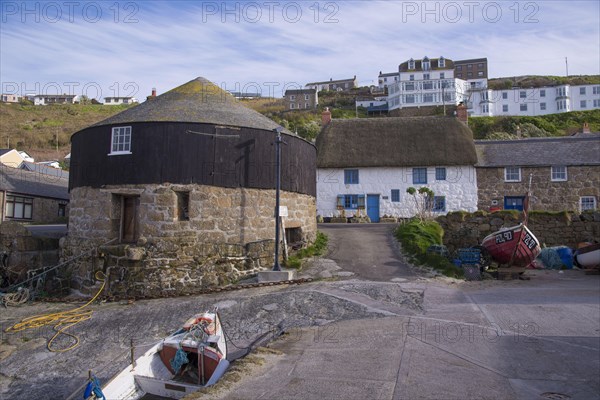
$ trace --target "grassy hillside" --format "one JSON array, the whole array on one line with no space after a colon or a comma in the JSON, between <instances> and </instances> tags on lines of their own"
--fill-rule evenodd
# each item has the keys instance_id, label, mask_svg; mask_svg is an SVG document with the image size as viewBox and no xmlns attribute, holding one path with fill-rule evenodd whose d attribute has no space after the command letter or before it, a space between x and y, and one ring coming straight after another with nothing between
<instances>
[{"instance_id":1,"label":"grassy hillside","mask_svg":"<svg viewBox=\"0 0 600 400\"><path fill-rule=\"evenodd\" d=\"M520 129L522 137L562 136L571 134L581 131L584 122L589 123L591 132L600 132L600 109L594 110L573 112L531 117L509 117L475 117L469 119L469 125L473 132L476 139L505 139L516 138L517 134L517 129Z\"/></svg>"},{"instance_id":2,"label":"grassy hillside","mask_svg":"<svg viewBox=\"0 0 600 400\"><path fill-rule=\"evenodd\" d=\"M61 159L70 152L70 136L77 131L111 116L131 106L127 105L119 106L91 105L83 105L79 104L38 106L4 103L0 103L0 148L10 147L26 151L38 161ZM58 153L56 148L58 138Z\"/></svg>"},{"instance_id":3,"label":"grassy hillside","mask_svg":"<svg viewBox=\"0 0 600 400\"><path fill-rule=\"evenodd\" d=\"M547 86L554 86L566 84L574 85L595 84L600 84L600 75L581 75L565 77L566 76L549 76L527 75L525 76L494 78L488 80L488 88L496 90L509 89L513 87L532 88Z\"/></svg>"}]
</instances>

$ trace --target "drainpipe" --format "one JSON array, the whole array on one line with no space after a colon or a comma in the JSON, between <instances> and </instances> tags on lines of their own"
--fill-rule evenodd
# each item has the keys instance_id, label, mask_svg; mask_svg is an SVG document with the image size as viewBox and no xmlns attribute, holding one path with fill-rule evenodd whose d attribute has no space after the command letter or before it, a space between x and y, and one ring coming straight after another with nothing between
<instances>
[{"instance_id":1,"label":"drainpipe","mask_svg":"<svg viewBox=\"0 0 600 400\"><path fill-rule=\"evenodd\" d=\"M6 202L6 190L3 190L2 193L3 193L3 197L1 214L0 222L4 222L5 220Z\"/></svg>"}]
</instances>

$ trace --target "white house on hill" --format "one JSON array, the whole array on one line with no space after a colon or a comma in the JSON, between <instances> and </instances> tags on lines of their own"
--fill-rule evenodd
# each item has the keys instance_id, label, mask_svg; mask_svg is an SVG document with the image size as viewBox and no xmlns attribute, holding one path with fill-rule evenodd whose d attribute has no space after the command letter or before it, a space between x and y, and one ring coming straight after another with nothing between
<instances>
[{"instance_id":1,"label":"white house on hill","mask_svg":"<svg viewBox=\"0 0 600 400\"><path fill-rule=\"evenodd\" d=\"M433 212L439 214L462 210L472 212L477 210L477 182L474 168L477 158L472 133L467 126L454 117L412 117L408 118L385 118L332 120L326 124L317 139L317 213L325 218L340 215L343 209L347 217L359 212L368 214L372 222L377 222L381 216L412 217L417 213L414 198L406 192L409 187L419 188L425 186L434 191Z\"/></svg>"}]
</instances>

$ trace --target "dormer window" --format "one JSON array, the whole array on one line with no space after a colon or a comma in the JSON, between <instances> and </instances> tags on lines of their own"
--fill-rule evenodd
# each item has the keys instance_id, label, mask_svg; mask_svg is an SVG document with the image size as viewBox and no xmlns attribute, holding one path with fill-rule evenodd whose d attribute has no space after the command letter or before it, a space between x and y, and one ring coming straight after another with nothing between
<instances>
[{"instance_id":1,"label":"dormer window","mask_svg":"<svg viewBox=\"0 0 600 400\"><path fill-rule=\"evenodd\" d=\"M438 62L438 66L441 67L445 67L445 60L441 55Z\"/></svg>"},{"instance_id":2,"label":"dormer window","mask_svg":"<svg viewBox=\"0 0 600 400\"><path fill-rule=\"evenodd\" d=\"M422 61L422 68L425 72L426 71L430 70L430 61L428 57L424 57Z\"/></svg>"},{"instance_id":3,"label":"dormer window","mask_svg":"<svg viewBox=\"0 0 600 400\"><path fill-rule=\"evenodd\" d=\"M411 58L408 62L408 69L413 70L411 69L415 69L415 63L414 59Z\"/></svg>"}]
</instances>

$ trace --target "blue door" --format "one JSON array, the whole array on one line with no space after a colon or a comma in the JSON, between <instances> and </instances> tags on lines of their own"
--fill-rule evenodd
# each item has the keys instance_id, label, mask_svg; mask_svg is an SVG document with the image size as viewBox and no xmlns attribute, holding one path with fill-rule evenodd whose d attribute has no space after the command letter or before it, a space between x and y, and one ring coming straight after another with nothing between
<instances>
[{"instance_id":1,"label":"blue door","mask_svg":"<svg viewBox=\"0 0 600 400\"><path fill-rule=\"evenodd\" d=\"M380 215L379 214L379 195L367 195L367 214L372 222L379 222Z\"/></svg>"},{"instance_id":2,"label":"blue door","mask_svg":"<svg viewBox=\"0 0 600 400\"><path fill-rule=\"evenodd\" d=\"M521 196L505 196L504 199L504 209L507 210L515 210L522 211L523 209L523 205L525 197Z\"/></svg>"}]
</instances>

